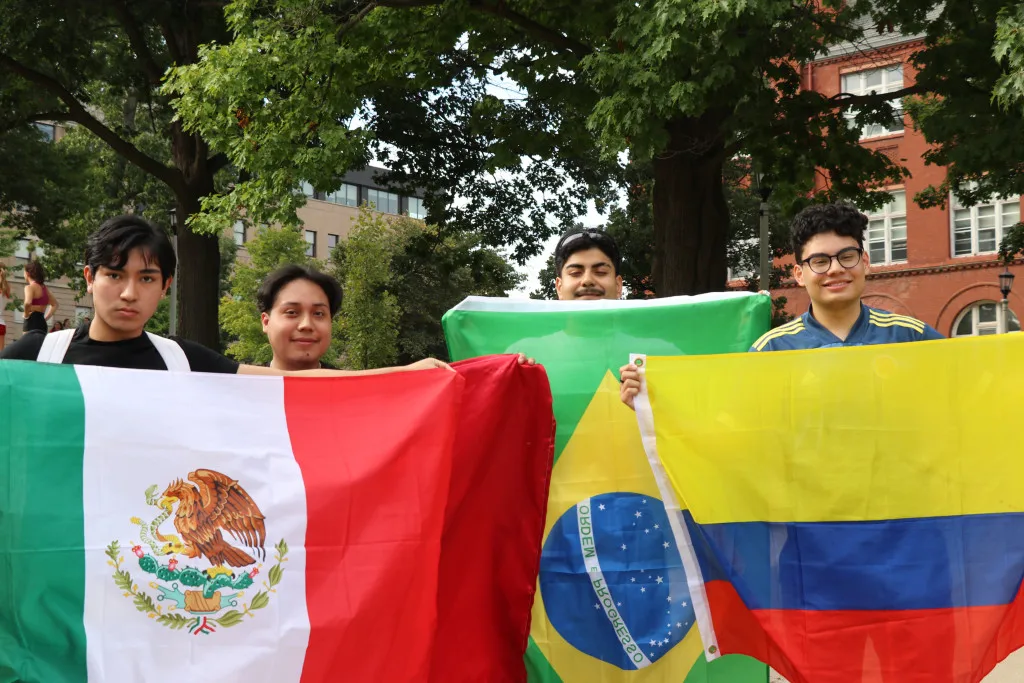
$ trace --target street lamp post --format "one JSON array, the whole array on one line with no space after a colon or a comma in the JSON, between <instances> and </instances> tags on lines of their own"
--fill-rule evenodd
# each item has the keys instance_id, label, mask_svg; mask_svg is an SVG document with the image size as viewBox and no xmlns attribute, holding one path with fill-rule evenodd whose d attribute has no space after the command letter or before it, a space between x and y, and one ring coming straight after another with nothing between
<instances>
[{"instance_id":1,"label":"street lamp post","mask_svg":"<svg viewBox=\"0 0 1024 683\"><path fill-rule=\"evenodd\" d=\"M177 284L177 260L172 280L170 289L169 316L169 335L177 335ZM176 209L172 207L169 211L169 221L172 231L172 242L176 256L177 254L177 224Z\"/></svg>"},{"instance_id":2,"label":"street lamp post","mask_svg":"<svg viewBox=\"0 0 1024 683\"><path fill-rule=\"evenodd\" d=\"M772 189L766 178L766 174L758 172L756 176L758 189L761 199L759 210L759 250L760 262L759 289L763 291L770 291L771 253L769 231L769 221L768 217L769 207L768 202Z\"/></svg>"},{"instance_id":3,"label":"street lamp post","mask_svg":"<svg viewBox=\"0 0 1024 683\"><path fill-rule=\"evenodd\" d=\"M1009 271L1008 266L1004 272L999 274L999 287L1002 294L1001 311L1000 333L1004 333L1008 332L1009 326L1009 314L1008 297L1011 292L1015 275Z\"/></svg>"}]
</instances>

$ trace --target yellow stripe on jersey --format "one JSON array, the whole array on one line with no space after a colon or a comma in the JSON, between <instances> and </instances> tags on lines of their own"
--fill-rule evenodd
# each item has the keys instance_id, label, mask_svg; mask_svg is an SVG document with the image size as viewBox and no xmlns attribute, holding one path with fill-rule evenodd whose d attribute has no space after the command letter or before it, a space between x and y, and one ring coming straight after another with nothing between
<instances>
[{"instance_id":1,"label":"yellow stripe on jersey","mask_svg":"<svg viewBox=\"0 0 1024 683\"><path fill-rule=\"evenodd\" d=\"M803 319L801 317L774 329L764 334L755 342L754 347L757 351L762 351L765 346L772 340L780 337L799 333L804 330Z\"/></svg>"},{"instance_id":2,"label":"yellow stripe on jersey","mask_svg":"<svg viewBox=\"0 0 1024 683\"><path fill-rule=\"evenodd\" d=\"M871 310L869 317L869 322L878 327L902 326L923 333L925 328L925 323L914 318L897 314L878 314Z\"/></svg>"}]
</instances>

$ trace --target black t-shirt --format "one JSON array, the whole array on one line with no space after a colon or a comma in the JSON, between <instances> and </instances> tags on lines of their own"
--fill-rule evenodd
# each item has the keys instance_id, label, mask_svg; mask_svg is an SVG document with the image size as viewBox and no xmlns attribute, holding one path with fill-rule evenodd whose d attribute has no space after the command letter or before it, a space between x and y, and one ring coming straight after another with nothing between
<instances>
[{"instance_id":1,"label":"black t-shirt","mask_svg":"<svg viewBox=\"0 0 1024 683\"><path fill-rule=\"evenodd\" d=\"M161 356L145 334L133 339L111 342L102 342L88 338L88 326L84 325L77 328L64 359L63 364L89 365L130 369L167 370ZM171 337L183 350L192 371L225 374L237 374L239 363L199 344L175 337ZM15 343L5 348L0 354L0 359L36 360L45 336L42 332L28 332Z\"/></svg>"}]
</instances>

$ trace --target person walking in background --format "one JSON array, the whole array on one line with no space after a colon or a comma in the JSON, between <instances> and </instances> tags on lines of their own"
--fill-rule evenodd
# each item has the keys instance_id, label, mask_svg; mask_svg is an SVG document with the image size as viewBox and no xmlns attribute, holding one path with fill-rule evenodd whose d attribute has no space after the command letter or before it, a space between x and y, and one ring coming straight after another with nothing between
<instances>
[{"instance_id":1,"label":"person walking in background","mask_svg":"<svg viewBox=\"0 0 1024 683\"><path fill-rule=\"evenodd\" d=\"M23 329L26 333L34 330L46 333L48 329L47 321L58 311L58 303L45 285L45 272L41 264L36 261L31 261L26 264L24 269L26 281L24 292L24 320Z\"/></svg>"},{"instance_id":2,"label":"person walking in background","mask_svg":"<svg viewBox=\"0 0 1024 683\"><path fill-rule=\"evenodd\" d=\"M6 308L8 303L11 298L11 289L7 277L7 272L5 264L0 264L0 350L4 349L6 337Z\"/></svg>"}]
</instances>

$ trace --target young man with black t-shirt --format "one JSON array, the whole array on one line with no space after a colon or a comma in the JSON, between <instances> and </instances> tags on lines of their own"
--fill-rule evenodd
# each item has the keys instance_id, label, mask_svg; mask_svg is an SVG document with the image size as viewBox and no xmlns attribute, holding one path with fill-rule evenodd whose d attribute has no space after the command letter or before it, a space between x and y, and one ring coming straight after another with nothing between
<instances>
[{"instance_id":1,"label":"young man with black t-shirt","mask_svg":"<svg viewBox=\"0 0 1024 683\"><path fill-rule=\"evenodd\" d=\"M199 344L174 337L169 339L146 333L144 327L154 313L160 300L166 293L175 271L176 257L172 245L163 231L141 217L128 215L110 219L90 236L86 251L85 279L94 304L95 314L93 321L74 330L46 334L39 332L28 333L0 354L0 358L136 369L164 370L168 369L229 374L331 376L365 374L447 367L442 361L426 359L407 366L363 371L317 370L295 371L241 364Z\"/></svg>"}]
</instances>

